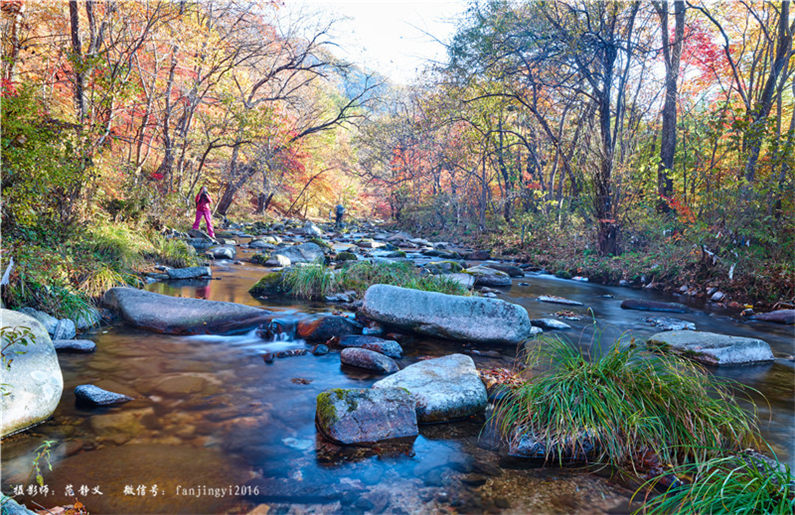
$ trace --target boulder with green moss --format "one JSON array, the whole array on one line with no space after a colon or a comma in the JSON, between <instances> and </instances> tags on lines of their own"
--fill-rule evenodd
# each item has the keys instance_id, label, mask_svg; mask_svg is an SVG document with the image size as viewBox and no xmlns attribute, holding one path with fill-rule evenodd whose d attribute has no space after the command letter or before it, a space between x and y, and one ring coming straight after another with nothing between
<instances>
[{"instance_id":1,"label":"boulder with green moss","mask_svg":"<svg viewBox=\"0 0 795 515\"><path fill-rule=\"evenodd\" d=\"M250 263L261 265L265 265L268 260L270 257L270 255L265 253L257 253L253 255L252 255L250 259Z\"/></svg>"},{"instance_id":2,"label":"boulder with green moss","mask_svg":"<svg viewBox=\"0 0 795 515\"><path fill-rule=\"evenodd\" d=\"M436 261L430 262L422 266L432 274L437 275L442 274L459 273L463 271L464 267L458 262L450 260L446 260L442 261Z\"/></svg>"},{"instance_id":3,"label":"boulder with green moss","mask_svg":"<svg viewBox=\"0 0 795 515\"><path fill-rule=\"evenodd\" d=\"M249 289L250 294L257 297L262 296L278 295L283 294L286 292L285 286L282 280L282 273L279 271L267 272L256 284Z\"/></svg>"},{"instance_id":4,"label":"boulder with green moss","mask_svg":"<svg viewBox=\"0 0 795 515\"><path fill-rule=\"evenodd\" d=\"M472 274L475 278L475 286L511 286L511 278L507 273L484 266L480 265L479 266L471 267L465 270L465 273Z\"/></svg>"},{"instance_id":5,"label":"boulder with green moss","mask_svg":"<svg viewBox=\"0 0 795 515\"><path fill-rule=\"evenodd\" d=\"M357 256L352 252L344 251L340 252L336 255L336 261L340 262L349 261L354 261L358 260Z\"/></svg>"},{"instance_id":6,"label":"boulder with green moss","mask_svg":"<svg viewBox=\"0 0 795 515\"><path fill-rule=\"evenodd\" d=\"M316 424L321 433L330 440L344 445L373 443L378 441L417 436L418 432L415 402L409 392L402 388L381 388L377 389L335 389L324 391L318 395L316 407Z\"/></svg>"}]
</instances>

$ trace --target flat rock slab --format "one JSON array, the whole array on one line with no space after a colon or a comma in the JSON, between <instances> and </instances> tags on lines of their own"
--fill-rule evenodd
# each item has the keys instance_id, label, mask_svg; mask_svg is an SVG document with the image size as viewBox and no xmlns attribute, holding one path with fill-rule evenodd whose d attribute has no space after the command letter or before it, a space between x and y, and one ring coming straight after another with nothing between
<instances>
[{"instance_id":1,"label":"flat rock slab","mask_svg":"<svg viewBox=\"0 0 795 515\"><path fill-rule=\"evenodd\" d=\"M413 364L394 374L373 384L373 389L388 388L404 388L409 391L417 402L417 420L422 423L445 422L483 413L487 403L487 394L486 389L477 372L473 359L460 353L427 360Z\"/></svg>"},{"instance_id":2,"label":"flat rock slab","mask_svg":"<svg viewBox=\"0 0 795 515\"><path fill-rule=\"evenodd\" d=\"M166 272L170 279L187 279L203 277L211 277L211 268L208 266L196 266L198 267L174 268L169 268Z\"/></svg>"},{"instance_id":3,"label":"flat rock slab","mask_svg":"<svg viewBox=\"0 0 795 515\"><path fill-rule=\"evenodd\" d=\"M335 442L347 445L369 443L398 438L413 437L418 434L417 419L414 398L403 388L380 388L378 389L338 389L328 390L318 395L316 409L316 425L323 435Z\"/></svg>"},{"instance_id":4,"label":"flat rock slab","mask_svg":"<svg viewBox=\"0 0 795 515\"><path fill-rule=\"evenodd\" d=\"M107 307L119 313L122 319L132 326L167 334L218 334L247 329L269 321L273 316L270 312L250 306L232 303L190 298L181 298L168 296L133 288L115 287L105 293L103 300Z\"/></svg>"},{"instance_id":5,"label":"flat rock slab","mask_svg":"<svg viewBox=\"0 0 795 515\"><path fill-rule=\"evenodd\" d=\"M535 319L531 320L531 324L536 327L540 328L544 330L562 330L571 329L570 325L564 322L555 319L549 318L543 318L541 319Z\"/></svg>"},{"instance_id":6,"label":"flat rock slab","mask_svg":"<svg viewBox=\"0 0 795 515\"><path fill-rule=\"evenodd\" d=\"M17 339L14 343L5 336L1 342L4 354L12 358L9 366L4 362L0 370L0 383L4 384L3 393L0 397L0 438L26 429L40 423L49 418L59 403L63 389L63 377L56 352L45 326L33 317L20 312L0 309L0 317L4 329L21 336L25 330L29 331L29 337Z\"/></svg>"},{"instance_id":7,"label":"flat rock slab","mask_svg":"<svg viewBox=\"0 0 795 515\"><path fill-rule=\"evenodd\" d=\"M397 364L393 359L375 351L363 348L351 347L342 350L340 357L342 364L361 368L383 374L388 374L396 372L400 369Z\"/></svg>"},{"instance_id":8,"label":"flat rock slab","mask_svg":"<svg viewBox=\"0 0 795 515\"><path fill-rule=\"evenodd\" d=\"M686 306L676 303L671 303L651 301L635 299L627 299L622 302L620 308L625 309L647 311L682 313L686 313L690 310Z\"/></svg>"},{"instance_id":9,"label":"flat rock slab","mask_svg":"<svg viewBox=\"0 0 795 515\"><path fill-rule=\"evenodd\" d=\"M368 335L349 335L340 339L339 344L342 348L357 347L367 349L377 352L394 359L401 359L403 350L400 344L393 340L388 340Z\"/></svg>"},{"instance_id":10,"label":"flat rock slab","mask_svg":"<svg viewBox=\"0 0 795 515\"><path fill-rule=\"evenodd\" d=\"M645 320L652 325L659 328L663 331L695 330L696 330L695 323L675 318L665 317L650 317Z\"/></svg>"},{"instance_id":11,"label":"flat rock slab","mask_svg":"<svg viewBox=\"0 0 795 515\"><path fill-rule=\"evenodd\" d=\"M56 351L65 352L73 352L88 353L96 351L96 343L90 340L80 339L76 339L72 340L53 340L53 344Z\"/></svg>"},{"instance_id":12,"label":"flat rock slab","mask_svg":"<svg viewBox=\"0 0 795 515\"><path fill-rule=\"evenodd\" d=\"M555 296L543 295L536 298L541 302L551 303L564 305L575 306L581 306L585 305L581 302L561 297Z\"/></svg>"},{"instance_id":13,"label":"flat rock slab","mask_svg":"<svg viewBox=\"0 0 795 515\"><path fill-rule=\"evenodd\" d=\"M683 330L656 333L648 339L648 344L668 349L705 364L714 366L725 365L738 365L762 362L772 361L774 357L768 344L764 341L759 339L734 336L698 331Z\"/></svg>"},{"instance_id":14,"label":"flat rock slab","mask_svg":"<svg viewBox=\"0 0 795 515\"><path fill-rule=\"evenodd\" d=\"M133 400L132 397L125 395L108 391L91 384L83 384L75 387L74 391L76 399L78 405L94 407L109 406L124 403Z\"/></svg>"},{"instance_id":15,"label":"flat rock slab","mask_svg":"<svg viewBox=\"0 0 795 515\"><path fill-rule=\"evenodd\" d=\"M532 327L526 310L521 306L496 299L459 296L410 289L377 284L369 287L365 294L362 309L363 314L380 323L421 334L454 340L461 340L473 342L515 345L530 337Z\"/></svg>"},{"instance_id":16,"label":"flat rock slab","mask_svg":"<svg viewBox=\"0 0 795 515\"><path fill-rule=\"evenodd\" d=\"M786 309L784 310L779 310L766 313L755 314L751 319L791 325L795 323L795 309Z\"/></svg>"}]
</instances>

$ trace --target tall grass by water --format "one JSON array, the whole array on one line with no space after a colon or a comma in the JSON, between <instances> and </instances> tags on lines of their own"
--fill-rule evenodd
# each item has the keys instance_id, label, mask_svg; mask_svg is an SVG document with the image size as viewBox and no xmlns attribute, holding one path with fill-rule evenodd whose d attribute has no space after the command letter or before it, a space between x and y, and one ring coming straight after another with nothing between
<instances>
[{"instance_id":1,"label":"tall grass by water","mask_svg":"<svg viewBox=\"0 0 795 515\"><path fill-rule=\"evenodd\" d=\"M546 444L547 459L562 461L566 455L582 454L584 436L595 448L592 461L638 471L651 454L659 464L676 466L694 462L704 462L724 452L759 444L756 418L746 413L731 394L738 385L712 376L698 365L676 356L652 354L632 344L624 345L619 339L600 356L590 360L578 346L556 338L539 338L533 350L527 354L526 365L538 372L530 380L513 389L497 404L493 418L506 439L516 438L525 431Z\"/></svg>"},{"instance_id":2,"label":"tall grass by water","mask_svg":"<svg viewBox=\"0 0 795 515\"><path fill-rule=\"evenodd\" d=\"M409 263L373 263L362 261L349 264L338 270L319 263L291 267L284 270L281 276L281 282L287 294L301 298L321 298L331 293L352 290L361 294L372 284L386 284L427 291L458 295L468 295L469 291L457 282L443 276L422 275L416 267Z\"/></svg>"}]
</instances>

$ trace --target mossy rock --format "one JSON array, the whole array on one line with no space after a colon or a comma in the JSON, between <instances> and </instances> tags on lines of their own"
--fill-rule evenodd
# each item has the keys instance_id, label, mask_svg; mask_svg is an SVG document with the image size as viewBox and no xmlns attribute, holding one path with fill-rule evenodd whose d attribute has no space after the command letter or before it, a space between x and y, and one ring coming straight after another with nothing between
<instances>
[{"instance_id":1,"label":"mossy rock","mask_svg":"<svg viewBox=\"0 0 795 515\"><path fill-rule=\"evenodd\" d=\"M357 256L352 252L344 251L340 252L336 255L336 261L340 262L349 261L354 261L358 260Z\"/></svg>"},{"instance_id":2,"label":"mossy rock","mask_svg":"<svg viewBox=\"0 0 795 515\"><path fill-rule=\"evenodd\" d=\"M384 257L389 258L406 258L407 256L406 252L398 249L399 250L394 250L385 255Z\"/></svg>"},{"instance_id":3,"label":"mossy rock","mask_svg":"<svg viewBox=\"0 0 795 515\"><path fill-rule=\"evenodd\" d=\"M330 243L318 237L313 237L308 241L315 244L323 248L327 249L331 249L332 247Z\"/></svg>"},{"instance_id":4,"label":"mossy rock","mask_svg":"<svg viewBox=\"0 0 795 515\"><path fill-rule=\"evenodd\" d=\"M348 412L353 411L359 406L353 390L335 388L320 393L317 397L317 416L319 421L325 425L330 425L336 423L340 417L335 406L337 399L345 402Z\"/></svg>"},{"instance_id":5,"label":"mossy rock","mask_svg":"<svg viewBox=\"0 0 795 515\"><path fill-rule=\"evenodd\" d=\"M249 289L249 293L254 296L262 296L283 294L286 293L285 285L282 280L282 275L281 271L274 271L266 274L253 286Z\"/></svg>"},{"instance_id":6,"label":"mossy rock","mask_svg":"<svg viewBox=\"0 0 795 515\"><path fill-rule=\"evenodd\" d=\"M262 253L258 253L253 255L250 259L250 263L261 265L265 265L269 258L270 258L270 254Z\"/></svg>"},{"instance_id":7,"label":"mossy rock","mask_svg":"<svg viewBox=\"0 0 795 515\"><path fill-rule=\"evenodd\" d=\"M455 261L449 260L445 260L443 261L436 261L427 263L424 268L436 275L440 274L455 273L460 273L464 270L463 266L459 263Z\"/></svg>"}]
</instances>

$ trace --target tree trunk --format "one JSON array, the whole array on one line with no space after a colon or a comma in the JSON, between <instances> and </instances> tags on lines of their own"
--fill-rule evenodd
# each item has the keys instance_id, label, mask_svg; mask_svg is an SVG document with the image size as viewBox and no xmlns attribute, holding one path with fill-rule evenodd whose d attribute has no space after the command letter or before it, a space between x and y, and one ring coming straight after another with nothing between
<instances>
[{"instance_id":1,"label":"tree trunk","mask_svg":"<svg viewBox=\"0 0 795 515\"><path fill-rule=\"evenodd\" d=\"M78 119L82 125L85 118L84 79L82 52L82 47L80 39L79 24L79 13L77 4L77 0L69 0L70 24L70 28L72 51L72 63L75 78L74 99L75 107Z\"/></svg>"}]
</instances>

